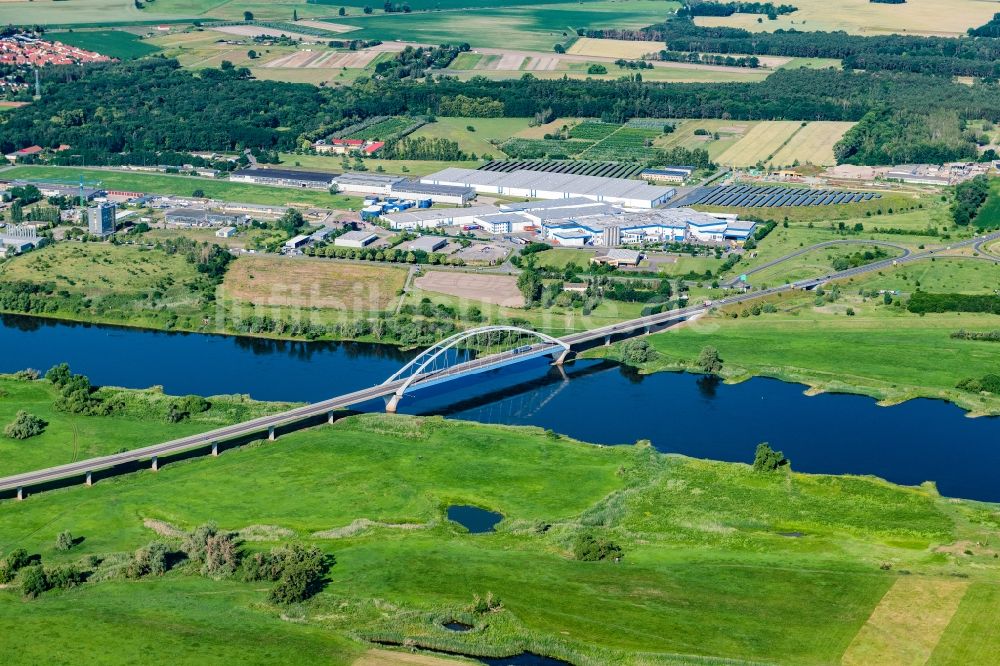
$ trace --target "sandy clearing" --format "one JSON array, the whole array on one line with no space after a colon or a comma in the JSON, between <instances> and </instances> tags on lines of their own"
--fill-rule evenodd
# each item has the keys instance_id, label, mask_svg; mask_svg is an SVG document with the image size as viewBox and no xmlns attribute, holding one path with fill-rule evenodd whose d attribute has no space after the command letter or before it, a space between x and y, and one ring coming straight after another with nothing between
<instances>
[{"instance_id":1,"label":"sandy clearing","mask_svg":"<svg viewBox=\"0 0 1000 666\"><path fill-rule=\"evenodd\" d=\"M208 27L208 29L219 32L247 37L265 36L270 37L278 37L283 35L290 38L297 39L307 42L325 42L326 39L317 36L251 25L233 25L227 26Z\"/></svg>"},{"instance_id":2,"label":"sandy clearing","mask_svg":"<svg viewBox=\"0 0 1000 666\"><path fill-rule=\"evenodd\" d=\"M298 23L305 26L338 33L344 33L359 29L355 26L351 25L334 23L317 20L299 20Z\"/></svg>"},{"instance_id":3,"label":"sandy clearing","mask_svg":"<svg viewBox=\"0 0 1000 666\"><path fill-rule=\"evenodd\" d=\"M373 51L365 51L352 52L320 51L301 51L277 58L263 65L268 68L316 68L320 69L363 68L372 62L380 54Z\"/></svg>"},{"instance_id":4,"label":"sandy clearing","mask_svg":"<svg viewBox=\"0 0 1000 666\"><path fill-rule=\"evenodd\" d=\"M371 649L354 662L352 666L453 666L457 663L468 663L430 655L415 653L408 653L379 649Z\"/></svg>"},{"instance_id":5,"label":"sandy clearing","mask_svg":"<svg viewBox=\"0 0 1000 666\"><path fill-rule=\"evenodd\" d=\"M431 271L415 281L415 286L423 290L436 292L505 307L523 307L524 300L517 286L517 278L513 276L499 275L481 275L457 272Z\"/></svg>"}]
</instances>

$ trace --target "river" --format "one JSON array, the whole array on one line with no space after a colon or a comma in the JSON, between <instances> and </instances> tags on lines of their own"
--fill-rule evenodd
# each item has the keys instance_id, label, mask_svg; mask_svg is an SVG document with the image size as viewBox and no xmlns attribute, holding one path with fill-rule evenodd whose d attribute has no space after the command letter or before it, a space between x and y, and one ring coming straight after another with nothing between
<instances>
[{"instance_id":1,"label":"river","mask_svg":"<svg viewBox=\"0 0 1000 666\"><path fill-rule=\"evenodd\" d=\"M658 450L703 458L750 462L756 445L764 440L784 452L798 472L871 474L905 485L934 480L943 495L1000 502L1000 418L966 418L963 410L946 402L920 399L885 409L864 396L829 394L807 397L799 385L761 378L734 385L719 384L714 378L682 373L661 373L644 376L607 361L579 360L567 365L564 372L540 360L421 391L401 401L400 412L441 415L484 422L545 427L588 442L617 445L648 438ZM354 343L294 342L108 327L6 315L0 319L0 343L7 351L0 362L0 373L31 367L44 370L63 360L98 384L141 388L161 384L171 394L247 393L260 400L314 401L380 383L413 355L390 346ZM381 399L358 407L363 410L382 409Z\"/></svg>"}]
</instances>

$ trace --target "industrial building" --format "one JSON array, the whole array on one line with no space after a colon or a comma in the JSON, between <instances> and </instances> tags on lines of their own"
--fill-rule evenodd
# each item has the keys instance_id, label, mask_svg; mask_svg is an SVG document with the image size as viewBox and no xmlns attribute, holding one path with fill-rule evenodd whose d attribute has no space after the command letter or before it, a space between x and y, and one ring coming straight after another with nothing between
<instances>
[{"instance_id":1,"label":"industrial building","mask_svg":"<svg viewBox=\"0 0 1000 666\"><path fill-rule=\"evenodd\" d=\"M14 180L7 183L5 188L19 187L27 185L34 185L44 197L60 196L72 198L78 201L81 194L81 188L78 186L31 181ZM90 201L105 194L104 190L86 187L82 188L82 194L85 201Z\"/></svg>"},{"instance_id":2,"label":"industrial building","mask_svg":"<svg viewBox=\"0 0 1000 666\"><path fill-rule=\"evenodd\" d=\"M334 245L340 247L363 248L374 242L378 239L377 235L373 233L365 231L350 231L334 239Z\"/></svg>"},{"instance_id":3,"label":"industrial building","mask_svg":"<svg viewBox=\"0 0 1000 666\"><path fill-rule=\"evenodd\" d=\"M7 257L17 255L40 246L45 239L38 236L36 227L28 225L6 225L0 232L0 257Z\"/></svg>"},{"instance_id":4,"label":"industrial building","mask_svg":"<svg viewBox=\"0 0 1000 666\"><path fill-rule=\"evenodd\" d=\"M227 226L220 229L215 232L215 236L221 238L229 238L235 235L237 229L231 226Z\"/></svg>"},{"instance_id":5,"label":"industrial building","mask_svg":"<svg viewBox=\"0 0 1000 666\"><path fill-rule=\"evenodd\" d=\"M229 214L207 209L190 207L188 208L176 208L167 210L164 215L165 223L178 226L223 226L228 227L237 226L246 222L246 216Z\"/></svg>"},{"instance_id":6,"label":"industrial building","mask_svg":"<svg viewBox=\"0 0 1000 666\"><path fill-rule=\"evenodd\" d=\"M116 213L116 208L115 204L107 203L100 203L97 205L88 209L88 234L95 236L104 237L114 233L115 229Z\"/></svg>"},{"instance_id":7,"label":"industrial building","mask_svg":"<svg viewBox=\"0 0 1000 666\"><path fill-rule=\"evenodd\" d=\"M421 178L421 182L431 184L470 187L480 194L546 199L561 199L583 197L596 201L616 204L629 208L645 209L657 207L669 201L676 193L675 188L652 185L647 182L629 179L567 174L522 169L509 172L496 172L452 167Z\"/></svg>"},{"instance_id":8,"label":"industrial building","mask_svg":"<svg viewBox=\"0 0 1000 666\"><path fill-rule=\"evenodd\" d=\"M639 174L641 178L651 181L658 182L682 183L691 177L694 171L694 167L688 166L672 166L668 167L643 169Z\"/></svg>"},{"instance_id":9,"label":"industrial building","mask_svg":"<svg viewBox=\"0 0 1000 666\"><path fill-rule=\"evenodd\" d=\"M621 248L612 248L604 255L592 257L590 260L591 263L608 265L617 267L628 266L638 266L643 256L639 251Z\"/></svg>"},{"instance_id":10,"label":"industrial building","mask_svg":"<svg viewBox=\"0 0 1000 666\"><path fill-rule=\"evenodd\" d=\"M422 236L414 240L402 243L405 250L412 251L423 251L429 253L435 252L446 246L449 241L447 238L438 236Z\"/></svg>"},{"instance_id":11,"label":"industrial building","mask_svg":"<svg viewBox=\"0 0 1000 666\"><path fill-rule=\"evenodd\" d=\"M379 174L361 173L345 173L336 177L335 182L339 193L362 195L390 195L395 184L405 180L405 177Z\"/></svg>"},{"instance_id":12,"label":"industrial building","mask_svg":"<svg viewBox=\"0 0 1000 666\"><path fill-rule=\"evenodd\" d=\"M459 205L464 205L476 197L476 192L472 187L429 184L414 180L404 180L393 185L391 192L392 196L404 199L420 200L428 197L435 203Z\"/></svg>"},{"instance_id":13,"label":"industrial building","mask_svg":"<svg viewBox=\"0 0 1000 666\"><path fill-rule=\"evenodd\" d=\"M391 228L397 230L411 230L475 224L478 216L489 215L499 213L500 209L495 206L485 205L468 207L439 209L412 209L400 212L384 214L380 217L388 222Z\"/></svg>"},{"instance_id":14,"label":"industrial building","mask_svg":"<svg viewBox=\"0 0 1000 666\"><path fill-rule=\"evenodd\" d=\"M286 187L317 189L328 189L333 183L338 174L332 173L294 170L263 168L234 171L230 176L230 181Z\"/></svg>"},{"instance_id":15,"label":"industrial building","mask_svg":"<svg viewBox=\"0 0 1000 666\"><path fill-rule=\"evenodd\" d=\"M492 234L502 234L517 233L525 231L532 225L531 221L520 213L508 212L499 212L490 214L482 215L476 217L475 222L484 230Z\"/></svg>"},{"instance_id":16,"label":"industrial building","mask_svg":"<svg viewBox=\"0 0 1000 666\"><path fill-rule=\"evenodd\" d=\"M302 247L310 242L310 235L298 235L284 242L283 250L295 250Z\"/></svg>"}]
</instances>

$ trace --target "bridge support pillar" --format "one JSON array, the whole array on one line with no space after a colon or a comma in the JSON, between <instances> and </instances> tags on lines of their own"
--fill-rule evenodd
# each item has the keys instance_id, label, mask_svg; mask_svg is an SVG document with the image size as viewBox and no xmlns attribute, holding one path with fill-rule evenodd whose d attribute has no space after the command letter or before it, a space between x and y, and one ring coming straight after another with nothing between
<instances>
[{"instance_id":1,"label":"bridge support pillar","mask_svg":"<svg viewBox=\"0 0 1000 666\"><path fill-rule=\"evenodd\" d=\"M211 455L214 457L218 457L219 453L218 447L218 443L216 442L212 442L211 449Z\"/></svg>"},{"instance_id":2,"label":"bridge support pillar","mask_svg":"<svg viewBox=\"0 0 1000 666\"><path fill-rule=\"evenodd\" d=\"M651 326L648 325L644 327L644 335L649 335L651 331Z\"/></svg>"},{"instance_id":3,"label":"bridge support pillar","mask_svg":"<svg viewBox=\"0 0 1000 666\"><path fill-rule=\"evenodd\" d=\"M400 396L394 393L387 402L386 405L386 413L396 413L398 404L400 399Z\"/></svg>"},{"instance_id":4,"label":"bridge support pillar","mask_svg":"<svg viewBox=\"0 0 1000 666\"><path fill-rule=\"evenodd\" d=\"M89 470L86 474L85 485L89 487L93 485L92 474Z\"/></svg>"},{"instance_id":5,"label":"bridge support pillar","mask_svg":"<svg viewBox=\"0 0 1000 666\"><path fill-rule=\"evenodd\" d=\"M158 471L158 458L155 456L153 456L151 462L151 470L154 471Z\"/></svg>"},{"instance_id":6,"label":"bridge support pillar","mask_svg":"<svg viewBox=\"0 0 1000 666\"><path fill-rule=\"evenodd\" d=\"M604 346L610 346L611 342L611 337L612 336L608 335L604 337Z\"/></svg>"},{"instance_id":7,"label":"bridge support pillar","mask_svg":"<svg viewBox=\"0 0 1000 666\"><path fill-rule=\"evenodd\" d=\"M563 350L556 360L555 359L554 365L558 366L562 366L566 360L569 355L571 351L569 348Z\"/></svg>"},{"instance_id":8,"label":"bridge support pillar","mask_svg":"<svg viewBox=\"0 0 1000 666\"><path fill-rule=\"evenodd\" d=\"M22 501L25 497L25 494L23 488L19 487L18 486L16 497L18 501Z\"/></svg>"},{"instance_id":9,"label":"bridge support pillar","mask_svg":"<svg viewBox=\"0 0 1000 666\"><path fill-rule=\"evenodd\" d=\"M272 426L268 428L268 440L273 442L276 438L275 430L274 426Z\"/></svg>"},{"instance_id":10,"label":"bridge support pillar","mask_svg":"<svg viewBox=\"0 0 1000 666\"><path fill-rule=\"evenodd\" d=\"M327 423L329 424L333 424L335 420L334 411L332 410L328 412L327 417Z\"/></svg>"}]
</instances>

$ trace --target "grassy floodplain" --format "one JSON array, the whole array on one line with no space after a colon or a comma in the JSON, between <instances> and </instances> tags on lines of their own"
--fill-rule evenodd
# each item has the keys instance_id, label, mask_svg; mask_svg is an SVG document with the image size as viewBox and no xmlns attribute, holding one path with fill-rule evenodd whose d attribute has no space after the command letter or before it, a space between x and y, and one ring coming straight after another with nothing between
<instances>
[{"instance_id":1,"label":"grassy floodplain","mask_svg":"<svg viewBox=\"0 0 1000 666\"><path fill-rule=\"evenodd\" d=\"M684 663L699 658L794 663L837 662L851 649L887 662L899 656L897 641L865 645L866 627L891 589L904 599L929 585L957 584L957 603L944 608L906 608L880 634L903 639L916 623L931 656L945 662L969 651L954 638L983 624L979 612L996 607L997 566L990 547L960 544L988 542L998 528L996 506L943 500L928 488L902 488L872 478L753 472L747 465L704 461L657 453L647 446L594 447L534 429L479 425L428 418L369 415L282 437L277 442L228 451L216 459L196 459L137 474L0 504L0 541L6 550L21 545L50 565L132 551L156 538L178 548L181 533L209 520L257 539L246 546L254 550L297 539L314 544L337 557L324 591L308 602L281 609L265 602L266 585L203 578L183 562L169 573L129 583L109 580L22 601L14 587L0 592L0 653L81 655L97 647L95 627L124 634L102 654L114 660L163 658L194 663L198 654L227 655L238 640L246 663L281 661L290 649L337 664L351 663L366 648L356 638L380 638L468 652L509 653L531 649L582 664ZM474 535L443 519L443 508L457 502L498 510L505 517L496 534ZM626 550L622 562L580 562L570 554L574 540L583 532L608 536ZM467 609L473 597L489 591L503 602L503 610L478 616ZM55 536L64 529L83 540L69 552L54 549ZM438 623L455 617L477 626L466 634L448 633ZM25 629L40 639L25 653L18 638ZM998 637L986 632L976 650L997 649ZM131 637L141 616L143 645ZM249 503L244 498L263 494L268 501Z\"/></svg>"},{"instance_id":2,"label":"grassy floodplain","mask_svg":"<svg viewBox=\"0 0 1000 666\"><path fill-rule=\"evenodd\" d=\"M642 367L644 371L692 369L703 346L715 346L724 360L723 376L734 382L757 374L807 384L815 390L868 394L889 404L919 397L946 399L974 413L1000 414L1000 396L974 394L956 389L958 381L1000 370L995 343L951 339L950 333L960 330L984 331L1000 329L1000 318L990 314L950 313L918 316L893 305L885 305L881 297L864 299L859 290L900 290L903 298L917 288L933 292L992 293L1000 279L1000 266L976 259L940 258L907 265L840 283L842 296L833 303L816 304L814 294L791 294L772 300L778 312L731 318L725 312L707 316L693 325L649 337L657 352L656 358ZM588 355L620 357L615 347L592 350Z\"/></svg>"},{"instance_id":3,"label":"grassy floodplain","mask_svg":"<svg viewBox=\"0 0 1000 666\"><path fill-rule=\"evenodd\" d=\"M140 40L138 36L128 32L113 30L87 30L83 31L48 33L47 38L119 59L129 59L142 57L158 52L159 48L147 42Z\"/></svg>"},{"instance_id":4,"label":"grassy floodplain","mask_svg":"<svg viewBox=\"0 0 1000 666\"><path fill-rule=\"evenodd\" d=\"M75 185L81 175L87 184L99 183L102 188L135 191L172 196L190 197L196 189L202 190L206 197L232 202L249 203L268 205L313 206L328 208L358 209L363 201L358 197L332 195L324 191L276 187L232 182L225 179L219 179L163 174L154 174L89 168L40 166L20 166L0 171L2 178L44 181Z\"/></svg>"}]
</instances>

